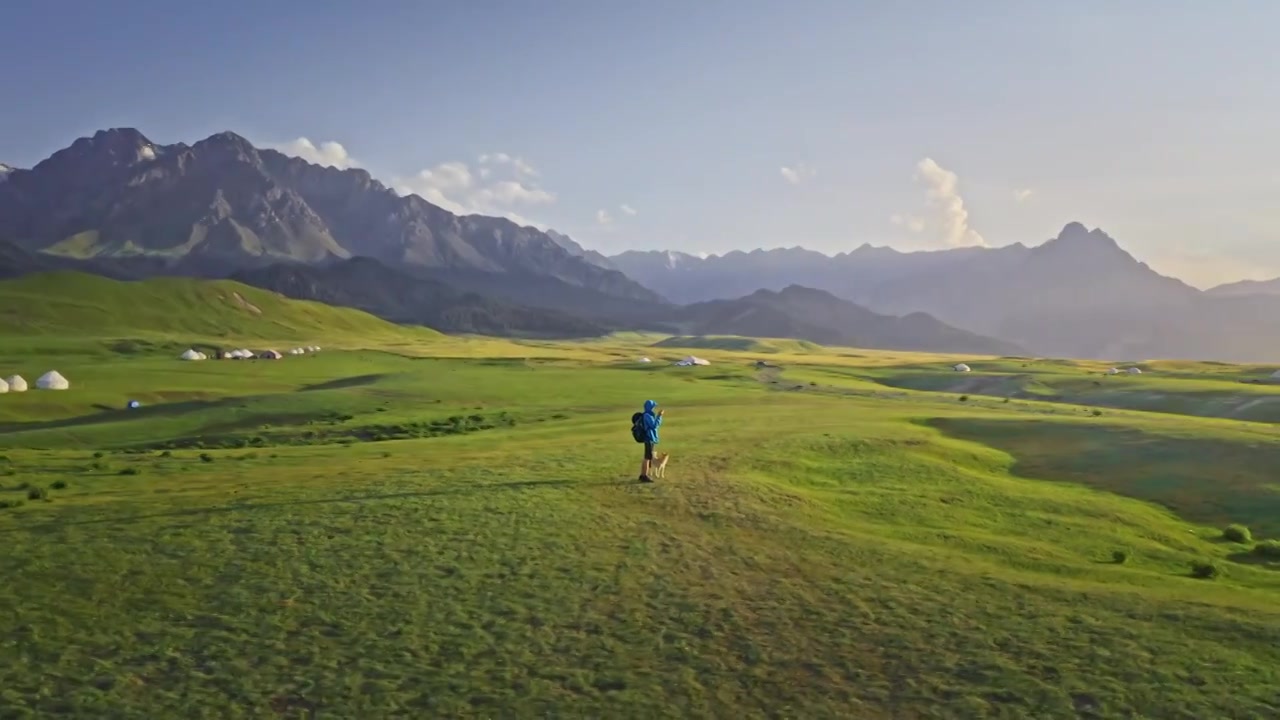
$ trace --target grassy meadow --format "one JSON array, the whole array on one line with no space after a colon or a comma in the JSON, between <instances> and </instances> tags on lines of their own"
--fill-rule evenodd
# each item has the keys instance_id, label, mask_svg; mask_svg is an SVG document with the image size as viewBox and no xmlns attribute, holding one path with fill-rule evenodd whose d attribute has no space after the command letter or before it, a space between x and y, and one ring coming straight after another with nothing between
<instances>
[{"instance_id":1,"label":"grassy meadow","mask_svg":"<svg viewBox=\"0 0 1280 720\"><path fill-rule=\"evenodd\" d=\"M957 358L819 347L786 341L712 342L633 335L577 343L455 338L389 326L368 317L227 286L190 301L227 307L225 322L109 319L102 329L54 314L0 328L0 376L62 371L72 390L0 395L0 717L179 718L585 717L866 718L1270 718L1280 716L1280 549L1280 436L1267 417L1213 410L1273 398L1262 368L1145 362L1143 376L1101 377L1095 364L973 357L964 378L946 369ZM673 454L666 481L637 484L639 453L625 426L646 397L668 409L660 446ZM276 361L178 361L189 345L258 348L318 343L322 353ZM690 351L713 361L709 367L671 367Z\"/></svg>"}]
</instances>

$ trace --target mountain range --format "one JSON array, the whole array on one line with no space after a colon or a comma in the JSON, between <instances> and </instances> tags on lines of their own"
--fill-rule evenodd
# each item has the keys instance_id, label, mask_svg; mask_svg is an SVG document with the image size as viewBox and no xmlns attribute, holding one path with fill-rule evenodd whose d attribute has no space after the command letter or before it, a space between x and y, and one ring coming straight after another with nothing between
<instances>
[{"instance_id":1,"label":"mountain range","mask_svg":"<svg viewBox=\"0 0 1280 720\"><path fill-rule=\"evenodd\" d=\"M1024 354L1125 359L1150 357L1249 360L1280 360L1280 282L1232 284L1204 292L1159 274L1127 253L1107 233L1072 222L1044 244L909 253L867 245L833 257L798 247L701 257L675 252L625 252L608 258L561 233L479 215L456 215L415 195L400 196L362 170L323 167L253 144L227 131L192 144L156 145L136 129L116 128L78 139L28 170L0 166L0 278L60 270L79 270L124 280L170 275L234 279L291 297L357 308L396 322L422 324L447 332L549 337L581 337L628 329L678 333L791 337L827 344L981 354Z\"/></svg>"},{"instance_id":2,"label":"mountain range","mask_svg":"<svg viewBox=\"0 0 1280 720\"><path fill-rule=\"evenodd\" d=\"M1041 355L1093 358L1194 358L1233 361L1280 360L1280 282L1226 286L1205 292L1158 273L1126 252L1107 233L1072 222L1051 240L1033 247L1019 243L999 248L968 248L923 252L904 252L866 245L835 257L799 248L737 252L703 258L675 252L626 252L609 258L610 265L677 302L694 302L739 295L747 287L778 289L794 284L823 290L876 312L897 316L921 311L951 326L1019 345Z\"/></svg>"},{"instance_id":3,"label":"mountain range","mask_svg":"<svg viewBox=\"0 0 1280 720\"><path fill-rule=\"evenodd\" d=\"M868 312L826 293L811 293L800 307L795 291L768 301L757 293L723 304L684 307L670 302L613 267L611 261L561 233L522 226L502 218L453 214L415 195L400 196L362 170L322 167L253 144L231 131L191 144L157 145L136 129L116 128L78 139L29 170L6 168L0 183L0 278L62 270L79 270L127 281L169 274L232 279L290 297L361 309L394 322L421 324L448 332L547 337L585 337L624 329L758 335L777 334L820 342L857 342L873 347L981 352L1007 349L1009 344L950 328L930 318L891 318ZM813 319L795 317L825 306Z\"/></svg>"}]
</instances>

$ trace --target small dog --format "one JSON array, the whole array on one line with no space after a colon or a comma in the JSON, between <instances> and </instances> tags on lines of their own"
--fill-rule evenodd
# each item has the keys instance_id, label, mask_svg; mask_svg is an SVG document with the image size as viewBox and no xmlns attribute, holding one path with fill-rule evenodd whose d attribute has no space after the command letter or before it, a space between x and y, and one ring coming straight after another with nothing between
<instances>
[{"instance_id":1,"label":"small dog","mask_svg":"<svg viewBox=\"0 0 1280 720\"><path fill-rule=\"evenodd\" d=\"M665 470L671 453L659 453L654 460L653 471L654 477L660 479L665 476Z\"/></svg>"}]
</instances>

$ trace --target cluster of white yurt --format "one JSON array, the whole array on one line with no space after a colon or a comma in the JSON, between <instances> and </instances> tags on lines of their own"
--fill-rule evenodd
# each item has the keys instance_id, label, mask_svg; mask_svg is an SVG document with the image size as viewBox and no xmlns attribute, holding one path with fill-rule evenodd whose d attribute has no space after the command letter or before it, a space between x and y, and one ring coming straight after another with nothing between
<instances>
[{"instance_id":1,"label":"cluster of white yurt","mask_svg":"<svg viewBox=\"0 0 1280 720\"><path fill-rule=\"evenodd\" d=\"M673 364L677 366L703 366L710 365L710 361L690 355Z\"/></svg>"},{"instance_id":2,"label":"cluster of white yurt","mask_svg":"<svg viewBox=\"0 0 1280 720\"><path fill-rule=\"evenodd\" d=\"M180 354L180 359L186 361L198 361L207 360L207 355L194 349L189 349Z\"/></svg>"},{"instance_id":3,"label":"cluster of white yurt","mask_svg":"<svg viewBox=\"0 0 1280 720\"><path fill-rule=\"evenodd\" d=\"M68 390L70 385L67 379L56 370L51 370L38 378L35 384L36 389L47 390ZM5 378L0 378L0 393L21 393L29 390L29 383L20 375L15 374Z\"/></svg>"},{"instance_id":4,"label":"cluster of white yurt","mask_svg":"<svg viewBox=\"0 0 1280 720\"><path fill-rule=\"evenodd\" d=\"M242 348L220 352L220 357L227 359L281 359L285 355L273 349L257 352ZM298 356L320 351L318 346L295 347L287 351L288 355ZM184 352L184 359L191 359L186 357Z\"/></svg>"}]
</instances>

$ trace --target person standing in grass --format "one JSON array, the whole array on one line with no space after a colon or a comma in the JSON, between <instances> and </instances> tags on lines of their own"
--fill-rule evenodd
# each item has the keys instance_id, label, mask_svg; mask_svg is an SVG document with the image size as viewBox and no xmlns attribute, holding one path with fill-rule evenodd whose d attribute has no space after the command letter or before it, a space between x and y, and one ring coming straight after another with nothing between
<instances>
[{"instance_id":1,"label":"person standing in grass","mask_svg":"<svg viewBox=\"0 0 1280 720\"><path fill-rule=\"evenodd\" d=\"M632 415L632 433L635 441L644 445L644 455L641 467L639 481L643 483L653 482L649 476L651 463L654 458L654 446L659 443L659 431L663 418L663 411L659 410L655 413L657 403L653 400L645 400L643 412Z\"/></svg>"}]
</instances>

